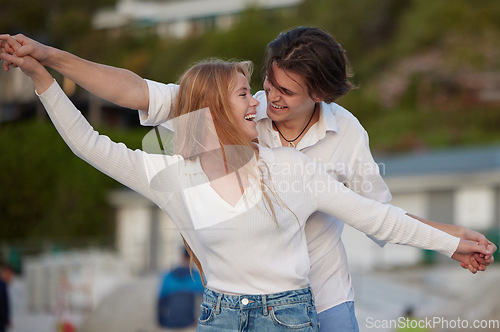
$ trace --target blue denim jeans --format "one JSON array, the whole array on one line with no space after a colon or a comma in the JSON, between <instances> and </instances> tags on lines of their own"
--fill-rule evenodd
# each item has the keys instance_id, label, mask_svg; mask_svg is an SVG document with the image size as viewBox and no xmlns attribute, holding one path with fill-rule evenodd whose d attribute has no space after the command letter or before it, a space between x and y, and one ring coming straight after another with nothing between
<instances>
[{"instance_id":1,"label":"blue denim jeans","mask_svg":"<svg viewBox=\"0 0 500 332\"><path fill-rule=\"evenodd\" d=\"M239 331L253 331L258 332L275 331L318 332L317 315L312 295L312 291L308 288L264 295L228 295L205 288L200 317L198 321L197 331L202 332Z\"/></svg>"},{"instance_id":2,"label":"blue denim jeans","mask_svg":"<svg viewBox=\"0 0 500 332\"><path fill-rule=\"evenodd\" d=\"M318 319L320 323L320 332L359 332L359 328L355 314L354 305L354 301L348 301L328 309L318 314Z\"/></svg>"}]
</instances>

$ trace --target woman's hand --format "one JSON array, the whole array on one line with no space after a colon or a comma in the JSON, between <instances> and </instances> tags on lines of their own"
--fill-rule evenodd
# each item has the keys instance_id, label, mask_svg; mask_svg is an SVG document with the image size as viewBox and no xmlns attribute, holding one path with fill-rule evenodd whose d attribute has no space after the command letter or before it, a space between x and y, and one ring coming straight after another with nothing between
<instances>
[{"instance_id":1,"label":"woman's hand","mask_svg":"<svg viewBox=\"0 0 500 332\"><path fill-rule=\"evenodd\" d=\"M27 55L31 56L41 63L41 64L46 65L44 61L46 61L49 57L50 47L40 43L32 39L20 34L13 36L6 34L0 34L0 40L2 51L2 53L6 53L20 57L23 57ZM16 66L13 64L5 62L4 64L4 68L7 72L9 70L8 66L11 65Z\"/></svg>"}]
</instances>

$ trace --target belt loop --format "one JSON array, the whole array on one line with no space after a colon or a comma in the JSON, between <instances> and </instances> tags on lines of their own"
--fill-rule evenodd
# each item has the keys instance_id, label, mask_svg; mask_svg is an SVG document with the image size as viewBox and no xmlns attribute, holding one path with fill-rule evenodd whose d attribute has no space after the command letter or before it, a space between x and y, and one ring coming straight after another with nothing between
<instances>
[{"instance_id":1,"label":"belt loop","mask_svg":"<svg viewBox=\"0 0 500 332\"><path fill-rule=\"evenodd\" d=\"M223 295L223 293L219 293L217 300L216 309L216 314L219 314L221 310L221 302Z\"/></svg>"},{"instance_id":2,"label":"belt loop","mask_svg":"<svg viewBox=\"0 0 500 332\"><path fill-rule=\"evenodd\" d=\"M262 295L262 299L263 311L264 316L267 316L268 314L267 299L266 295Z\"/></svg>"},{"instance_id":3,"label":"belt loop","mask_svg":"<svg viewBox=\"0 0 500 332\"><path fill-rule=\"evenodd\" d=\"M310 285L309 284L308 288L311 298L311 302L314 307L315 303L314 294Z\"/></svg>"}]
</instances>

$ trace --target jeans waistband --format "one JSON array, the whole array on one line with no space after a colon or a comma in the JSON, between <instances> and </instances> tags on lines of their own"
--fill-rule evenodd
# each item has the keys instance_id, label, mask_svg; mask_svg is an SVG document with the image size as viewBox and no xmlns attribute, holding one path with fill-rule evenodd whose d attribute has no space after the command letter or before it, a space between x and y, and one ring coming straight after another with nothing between
<instances>
[{"instance_id":1,"label":"jeans waistband","mask_svg":"<svg viewBox=\"0 0 500 332\"><path fill-rule=\"evenodd\" d=\"M269 306L274 306L286 304L301 303L309 303L314 304L311 287L301 289L293 290L277 293L257 295L253 294L243 295L231 295L218 292L205 288L203 296L204 302L212 304L218 313L221 307L247 309L262 307L267 308Z\"/></svg>"}]
</instances>

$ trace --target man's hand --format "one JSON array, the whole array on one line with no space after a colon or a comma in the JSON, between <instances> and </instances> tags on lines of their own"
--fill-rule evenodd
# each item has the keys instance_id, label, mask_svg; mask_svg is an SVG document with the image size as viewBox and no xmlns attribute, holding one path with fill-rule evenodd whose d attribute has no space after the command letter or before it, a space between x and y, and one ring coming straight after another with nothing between
<instances>
[{"instance_id":1,"label":"man's hand","mask_svg":"<svg viewBox=\"0 0 500 332\"><path fill-rule=\"evenodd\" d=\"M479 254L477 253L470 256L468 264L464 263L461 263L462 268L467 269L471 271L475 269L478 271L485 271L490 264L494 262L493 254L497 251L497 246L491 242L482 234L464 227L459 226L457 236L463 239L475 241L484 246L492 253L489 255Z\"/></svg>"},{"instance_id":2,"label":"man's hand","mask_svg":"<svg viewBox=\"0 0 500 332\"><path fill-rule=\"evenodd\" d=\"M481 260L482 264L488 265L494 262L493 255L497 249L496 245L488 240L484 235L476 231L474 231L465 227L460 227L460 233L456 236L464 239L474 241L476 241L482 245L486 246L490 250L492 254L488 256L484 256Z\"/></svg>"},{"instance_id":3,"label":"man's hand","mask_svg":"<svg viewBox=\"0 0 500 332\"><path fill-rule=\"evenodd\" d=\"M476 273L478 271L485 271L488 265L494 262L493 254L498 248L482 234L476 231L474 231L462 226L441 223L425 219L408 213L409 216L435 228L443 231L449 234L464 240L474 241L484 246L491 251L491 255L477 254L470 255L469 260L464 257L461 258L461 266L465 269L469 269L472 273Z\"/></svg>"},{"instance_id":4,"label":"man's hand","mask_svg":"<svg viewBox=\"0 0 500 332\"><path fill-rule=\"evenodd\" d=\"M488 241L488 245L486 247L491 253L490 255L486 255L477 253L474 254L469 257L469 262L462 262L461 265L463 269L469 269L472 273L472 269L476 269L479 271L485 271L488 265L494 262L493 253L497 250L497 246L493 243Z\"/></svg>"}]
</instances>

